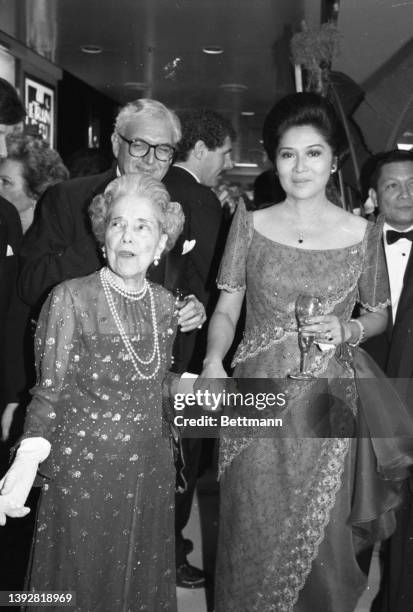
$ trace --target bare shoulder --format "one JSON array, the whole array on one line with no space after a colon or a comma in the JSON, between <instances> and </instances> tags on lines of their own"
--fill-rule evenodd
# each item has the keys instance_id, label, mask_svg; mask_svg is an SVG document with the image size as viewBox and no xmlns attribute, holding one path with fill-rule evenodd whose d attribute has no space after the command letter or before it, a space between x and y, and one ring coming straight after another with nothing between
<instances>
[{"instance_id":1,"label":"bare shoulder","mask_svg":"<svg viewBox=\"0 0 413 612\"><path fill-rule=\"evenodd\" d=\"M253 217L254 226L257 230L258 228L267 226L269 222L277 221L281 220L283 213L283 207L278 204L273 205L263 209L257 210L252 213Z\"/></svg>"},{"instance_id":2,"label":"bare shoulder","mask_svg":"<svg viewBox=\"0 0 413 612\"><path fill-rule=\"evenodd\" d=\"M344 210L340 208L336 207L335 215L335 221L339 227L341 227L346 233L348 232L361 242L365 234L368 225L368 221L362 217L359 216Z\"/></svg>"}]
</instances>

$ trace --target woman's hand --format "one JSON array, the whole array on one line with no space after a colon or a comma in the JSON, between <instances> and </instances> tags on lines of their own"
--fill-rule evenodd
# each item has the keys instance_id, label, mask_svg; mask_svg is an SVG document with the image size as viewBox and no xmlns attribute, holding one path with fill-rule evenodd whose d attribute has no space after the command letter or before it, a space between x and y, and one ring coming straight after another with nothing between
<instances>
[{"instance_id":1,"label":"woman's hand","mask_svg":"<svg viewBox=\"0 0 413 612\"><path fill-rule=\"evenodd\" d=\"M222 394L226 387L225 383L220 379L224 379L228 378L227 374L223 366L222 362L218 360L212 361L205 361L203 370L194 383L194 391L198 391L205 393L215 394L215 397L222 397ZM202 405L204 410L211 411L215 410L206 402Z\"/></svg>"},{"instance_id":2,"label":"woman's hand","mask_svg":"<svg viewBox=\"0 0 413 612\"><path fill-rule=\"evenodd\" d=\"M178 318L178 323L182 332L188 332L201 327L206 320L206 315L204 305L192 294L185 298L185 304L179 309Z\"/></svg>"},{"instance_id":3,"label":"woman's hand","mask_svg":"<svg viewBox=\"0 0 413 612\"><path fill-rule=\"evenodd\" d=\"M300 326L300 331L308 333L314 333L316 342L334 345L338 345L349 340L352 334L348 324L341 321L336 315L328 314L328 315L309 317L306 319L304 324Z\"/></svg>"}]
</instances>

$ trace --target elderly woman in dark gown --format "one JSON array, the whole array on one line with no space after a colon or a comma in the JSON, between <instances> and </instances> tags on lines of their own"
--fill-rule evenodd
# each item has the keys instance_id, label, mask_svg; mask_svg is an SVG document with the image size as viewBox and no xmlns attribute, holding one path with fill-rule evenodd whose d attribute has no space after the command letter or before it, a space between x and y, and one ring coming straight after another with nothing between
<instances>
[{"instance_id":1,"label":"elderly woman in dark gown","mask_svg":"<svg viewBox=\"0 0 413 612\"><path fill-rule=\"evenodd\" d=\"M27 588L34 591L70 591L76 594L76 611L176 610L173 517L175 471L170 443L165 433L162 409L162 394L168 393L173 381L168 374L176 323L173 296L163 288L147 281L145 275L149 265L157 263L163 251L172 247L183 226L183 214L179 205L171 202L163 185L154 179L136 174L115 179L91 204L91 218L96 237L104 245L107 267L87 277L69 280L57 286L43 306L36 335L38 381L27 414L24 434L14 462L3 482L1 501L9 504L9 515L22 507L39 463L42 491Z\"/></svg>"}]
</instances>

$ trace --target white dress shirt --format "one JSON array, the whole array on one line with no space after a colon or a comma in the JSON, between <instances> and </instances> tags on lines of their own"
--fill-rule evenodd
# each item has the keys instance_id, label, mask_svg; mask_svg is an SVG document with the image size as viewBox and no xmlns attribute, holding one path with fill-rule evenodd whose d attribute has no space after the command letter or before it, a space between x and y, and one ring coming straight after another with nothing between
<instances>
[{"instance_id":1,"label":"white dress shirt","mask_svg":"<svg viewBox=\"0 0 413 612\"><path fill-rule=\"evenodd\" d=\"M406 238L399 239L398 241L390 245L386 242L386 231L390 229L394 230L397 229L385 222L383 227L384 245L390 284L391 302L392 308L393 324L395 320L401 294L403 287L403 281L412 245L412 242ZM413 226L402 230L406 232L413 229Z\"/></svg>"},{"instance_id":2,"label":"white dress shirt","mask_svg":"<svg viewBox=\"0 0 413 612\"><path fill-rule=\"evenodd\" d=\"M189 173L197 182L198 183L200 184L200 181L196 174L183 165L182 165L178 162L177 162L172 165L174 166L182 169Z\"/></svg>"}]
</instances>

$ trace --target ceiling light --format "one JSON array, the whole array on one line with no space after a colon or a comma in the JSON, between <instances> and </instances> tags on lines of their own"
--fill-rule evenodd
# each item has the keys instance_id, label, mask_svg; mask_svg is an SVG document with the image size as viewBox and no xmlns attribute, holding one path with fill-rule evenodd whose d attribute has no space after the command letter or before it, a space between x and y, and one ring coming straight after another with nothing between
<instances>
[{"instance_id":1,"label":"ceiling light","mask_svg":"<svg viewBox=\"0 0 413 612\"><path fill-rule=\"evenodd\" d=\"M230 92L234 93L238 93L247 90L248 88L247 86L242 84L236 83L224 83L226 84L221 84L219 87L224 90Z\"/></svg>"},{"instance_id":2,"label":"ceiling light","mask_svg":"<svg viewBox=\"0 0 413 612\"><path fill-rule=\"evenodd\" d=\"M253 111L243 111L242 110L241 115L246 116L254 116L255 114L255 112Z\"/></svg>"},{"instance_id":3,"label":"ceiling light","mask_svg":"<svg viewBox=\"0 0 413 612\"><path fill-rule=\"evenodd\" d=\"M210 55L219 55L223 53L223 48L219 46L209 45L202 48L203 53Z\"/></svg>"},{"instance_id":4,"label":"ceiling light","mask_svg":"<svg viewBox=\"0 0 413 612\"><path fill-rule=\"evenodd\" d=\"M147 88L147 83L143 82L129 81L124 83L124 87L130 89L139 90L143 90Z\"/></svg>"},{"instance_id":5,"label":"ceiling light","mask_svg":"<svg viewBox=\"0 0 413 612\"><path fill-rule=\"evenodd\" d=\"M258 167L258 163L236 162L234 164L235 167L246 168L254 168Z\"/></svg>"},{"instance_id":6,"label":"ceiling light","mask_svg":"<svg viewBox=\"0 0 413 612\"><path fill-rule=\"evenodd\" d=\"M88 44L80 47L80 48L83 53L90 54L99 54L103 52L103 48L101 46Z\"/></svg>"}]
</instances>

